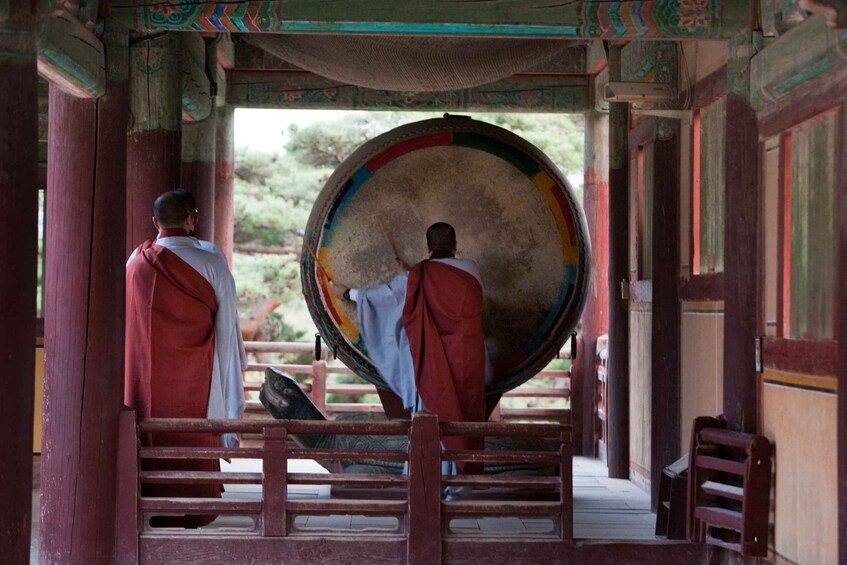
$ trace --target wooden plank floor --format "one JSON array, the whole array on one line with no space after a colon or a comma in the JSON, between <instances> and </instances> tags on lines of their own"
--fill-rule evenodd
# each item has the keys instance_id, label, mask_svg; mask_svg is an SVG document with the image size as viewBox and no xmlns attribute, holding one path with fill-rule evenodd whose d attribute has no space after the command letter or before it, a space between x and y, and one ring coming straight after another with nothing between
<instances>
[{"instance_id":1,"label":"wooden plank floor","mask_svg":"<svg viewBox=\"0 0 847 565\"><path fill-rule=\"evenodd\" d=\"M598 460L576 457L573 462L574 478L574 539L611 540L655 540L655 514L651 513L649 495L629 481L607 478L606 466ZM451 529L466 534L478 532L483 536L503 532L513 534L523 532L528 534L548 532L552 530L552 520L532 518L483 518L479 519L456 519L451 522ZM394 530L397 526L396 519L341 515L327 516L297 516L294 527L307 529L320 528L359 530ZM38 522L40 499L37 463L34 474L31 564L38 564ZM291 485L288 492L289 500L330 498L330 486L309 486ZM260 485L228 485L223 497L256 500L260 498ZM230 530L250 528L253 523L246 517L221 517L204 529ZM261 460L236 460L233 465L222 462L222 470L255 472L261 469ZM289 462L289 472L323 473L327 471L313 461L302 460Z\"/></svg>"}]
</instances>

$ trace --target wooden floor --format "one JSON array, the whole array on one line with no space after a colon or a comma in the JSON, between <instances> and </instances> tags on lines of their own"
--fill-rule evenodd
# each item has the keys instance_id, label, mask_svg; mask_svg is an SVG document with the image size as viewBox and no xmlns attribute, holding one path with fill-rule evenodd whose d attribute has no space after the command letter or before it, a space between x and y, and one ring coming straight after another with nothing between
<instances>
[{"instance_id":1,"label":"wooden floor","mask_svg":"<svg viewBox=\"0 0 847 565\"><path fill-rule=\"evenodd\" d=\"M611 540L655 540L655 514L651 513L649 495L629 481L607 478L606 467L600 460L576 457L573 464L574 476L574 539ZM478 520L458 519L452 521L451 528L466 533L478 531L482 534L550 531L553 522L545 519L483 518ZM366 529L392 529L397 526L393 518L367 518L363 516L336 515L332 516L298 516L294 525L299 528ZM39 497L38 465L35 466L34 475L31 564L37 564ZM330 486L301 486L291 485L288 492L288 499L329 498ZM224 494L225 498L259 499L259 485L228 485ZM252 524L247 518L220 518L206 528L211 529L249 528ZM256 471L261 468L261 460L237 460L233 466L222 461L222 470L237 471ZM290 461L289 471L318 473L327 471L313 461Z\"/></svg>"}]
</instances>

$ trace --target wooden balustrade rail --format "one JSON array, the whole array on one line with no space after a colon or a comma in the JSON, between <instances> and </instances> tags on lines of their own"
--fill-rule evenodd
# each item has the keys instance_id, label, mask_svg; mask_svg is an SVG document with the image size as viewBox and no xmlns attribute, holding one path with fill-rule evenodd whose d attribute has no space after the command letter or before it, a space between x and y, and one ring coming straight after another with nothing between
<instances>
[{"instance_id":1,"label":"wooden balustrade rail","mask_svg":"<svg viewBox=\"0 0 847 565\"><path fill-rule=\"evenodd\" d=\"M367 395L377 395L376 386L364 383L336 383L331 377L335 375L351 375L356 374L349 368L328 363L329 350L324 346L320 359L314 359L315 347L313 343L293 342L259 342L252 341L244 343L248 353L306 354L314 356L311 364L282 364L254 362L248 365L247 373L263 373L269 367L294 375L308 376L308 381L300 383L301 388L310 395L313 402L324 414L331 416L342 413L360 412L383 413L382 405L378 403L327 401L327 395L347 395L359 399ZM561 399L571 399L570 370L543 369L524 385L504 394L503 398L531 398L552 400ZM501 408L494 417L509 420L534 419L564 422L568 410L563 408L536 407L532 408ZM532 385L534 379L553 378L561 380L555 387ZM248 411L265 412L260 403L248 397ZM245 393L255 393L261 388L260 383L245 381ZM570 359L570 350L566 347L560 351L560 359Z\"/></svg>"},{"instance_id":2,"label":"wooden balustrade rail","mask_svg":"<svg viewBox=\"0 0 847 565\"><path fill-rule=\"evenodd\" d=\"M410 421L375 422L148 419L136 420L135 411L125 410L120 419L118 506L118 563L130 565L163 562L235 562L248 556L255 562L269 562L280 556L279 550L301 563L320 563L329 556L369 559L374 562L441 563L442 553L457 544L465 549L474 544L486 545L476 534L449 531L451 519L501 516L542 517L553 522L548 535L533 534L532 543L544 543L545 553L571 549L573 536L572 463L571 427L563 425L489 423L440 423L434 414L419 413ZM140 447L142 437L163 432L261 433L260 447L242 448L174 447ZM260 498L147 498L140 496L141 483L193 484L210 483L261 485ZM481 436L517 436L554 439L556 451L441 451L440 443L442 435ZM408 476L381 473L331 474L289 473L288 460L297 458L408 462ZM388 449L293 448L290 438L302 434L409 436L409 451ZM441 476L441 460L537 463L559 468L558 476L476 475ZM145 471L142 461L153 459L186 460L212 458L261 458L261 472ZM204 529L185 531L149 527L151 515L209 514L252 517L253 528L236 530ZM393 517L397 525L392 529L305 531L295 525L295 517L339 515ZM289 500L288 485L327 485L346 490L344 498ZM442 501L442 488L448 485L474 487L472 500ZM491 550L521 552L521 533L498 533L498 541L514 541ZM519 496L506 499L491 497L493 490L513 489ZM521 493L540 492L556 494L542 499L520 498ZM399 496L373 496L378 490L400 492ZM367 494L356 498L349 495L358 489Z\"/></svg>"}]
</instances>

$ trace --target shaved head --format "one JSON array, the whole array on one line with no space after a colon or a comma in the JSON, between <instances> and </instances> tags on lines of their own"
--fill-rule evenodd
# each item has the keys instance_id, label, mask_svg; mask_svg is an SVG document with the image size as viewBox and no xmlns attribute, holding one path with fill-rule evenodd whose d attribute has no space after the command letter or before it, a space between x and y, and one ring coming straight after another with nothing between
<instances>
[{"instance_id":1,"label":"shaved head","mask_svg":"<svg viewBox=\"0 0 847 565\"><path fill-rule=\"evenodd\" d=\"M453 250L456 245L456 236L455 229L449 224L443 222L439 222L430 226L427 230L426 234L427 244L434 258L450 257L453 256Z\"/></svg>"},{"instance_id":2,"label":"shaved head","mask_svg":"<svg viewBox=\"0 0 847 565\"><path fill-rule=\"evenodd\" d=\"M154 202L153 207L154 216L159 224L163 228L170 228L181 227L185 222L187 217L197 212L195 201L191 193L184 189L180 188L176 188L158 196Z\"/></svg>"}]
</instances>

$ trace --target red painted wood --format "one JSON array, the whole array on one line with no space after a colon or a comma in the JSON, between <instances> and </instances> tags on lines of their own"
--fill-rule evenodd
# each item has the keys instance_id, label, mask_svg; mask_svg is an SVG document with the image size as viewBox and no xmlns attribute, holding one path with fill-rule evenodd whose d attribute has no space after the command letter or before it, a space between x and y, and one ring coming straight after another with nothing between
<instances>
[{"instance_id":1,"label":"red painted wood","mask_svg":"<svg viewBox=\"0 0 847 565\"><path fill-rule=\"evenodd\" d=\"M651 405L651 489L653 510L657 507L662 470L680 457L680 413L681 407L680 348L681 334L679 289L678 280L680 251L679 244L680 207L679 200L680 129L677 121L668 140L657 139L654 143L654 167L652 172L654 192L652 247L653 251L653 289L651 339L651 364L652 368L651 389L652 400Z\"/></svg>"},{"instance_id":2,"label":"red painted wood","mask_svg":"<svg viewBox=\"0 0 847 565\"><path fill-rule=\"evenodd\" d=\"M780 172L780 185L782 197L779 204L780 214L780 226L779 236L781 244L779 256L780 267L779 271L778 318L777 335L781 337L790 335L791 258L791 214L792 144L792 135L789 130L783 136L781 141L780 158L781 163Z\"/></svg>"},{"instance_id":3,"label":"red painted wood","mask_svg":"<svg viewBox=\"0 0 847 565\"><path fill-rule=\"evenodd\" d=\"M587 456L596 456L597 439L595 435L596 389L595 359L597 352L597 338L608 332L609 287L607 283L608 277L609 249L608 245L609 223L608 143L609 125L608 117L596 113L587 115L585 125L585 170L583 208L586 215L591 242L592 256L587 298L581 319L582 342L578 348L579 371L572 370L572 384L579 383L580 395L572 401L573 419L574 425L582 427L581 433L577 433L574 438L574 451ZM581 416L575 412L578 407L581 412Z\"/></svg>"},{"instance_id":4,"label":"red painted wood","mask_svg":"<svg viewBox=\"0 0 847 565\"><path fill-rule=\"evenodd\" d=\"M767 369L812 375L835 376L837 372L837 363L838 345L836 341L819 341L773 338L764 338L762 345L762 358L763 366Z\"/></svg>"},{"instance_id":5,"label":"red painted wood","mask_svg":"<svg viewBox=\"0 0 847 565\"><path fill-rule=\"evenodd\" d=\"M727 67L723 66L697 82L691 90L691 108L701 108L708 105L727 92ZM685 94L680 97L684 98Z\"/></svg>"},{"instance_id":6,"label":"red painted wood","mask_svg":"<svg viewBox=\"0 0 847 565\"><path fill-rule=\"evenodd\" d=\"M234 224L233 208L234 194L234 109L230 106L216 108L215 177L215 208L214 241L228 259L231 269L232 263Z\"/></svg>"},{"instance_id":7,"label":"red painted wood","mask_svg":"<svg viewBox=\"0 0 847 565\"><path fill-rule=\"evenodd\" d=\"M680 280L680 299L686 301L720 301L724 299L724 293L723 289L724 273L708 273Z\"/></svg>"},{"instance_id":8,"label":"red painted wood","mask_svg":"<svg viewBox=\"0 0 847 565\"><path fill-rule=\"evenodd\" d=\"M283 428L267 428L264 433L263 479L262 488L262 535L268 537L283 537L287 535L287 463L288 459L286 449L287 430Z\"/></svg>"},{"instance_id":9,"label":"red painted wood","mask_svg":"<svg viewBox=\"0 0 847 565\"><path fill-rule=\"evenodd\" d=\"M191 161L193 162L183 162L181 166L181 186L193 194L197 208L200 212L195 234L201 240L214 241L215 205L214 199L215 181L215 162Z\"/></svg>"},{"instance_id":10,"label":"red painted wood","mask_svg":"<svg viewBox=\"0 0 847 565\"><path fill-rule=\"evenodd\" d=\"M406 562L410 565L440 564L442 551L440 506L441 502L440 436L437 416L427 412L418 412L413 419L410 432L408 482L409 486L407 523L406 527L408 542Z\"/></svg>"},{"instance_id":11,"label":"red painted wood","mask_svg":"<svg viewBox=\"0 0 847 565\"><path fill-rule=\"evenodd\" d=\"M46 284L45 370L42 480L41 484L42 516L40 535L40 558L41 562L107 562L113 559L115 540L114 525L118 419L122 403L124 271L125 252L123 215L114 211L125 210L125 123L128 100L127 84L109 83L106 96L97 100L78 100L64 94L55 87L50 87L47 209L48 213Z\"/></svg>"},{"instance_id":12,"label":"red painted wood","mask_svg":"<svg viewBox=\"0 0 847 565\"><path fill-rule=\"evenodd\" d=\"M36 338L37 146L38 122L36 52L36 22L29 5L21 2L11 5L11 21L22 33L4 32L4 47L0 59L0 118L0 262L3 266L0 276L0 302L3 314L0 326L0 357L3 361L3 377L0 386L0 429L4 430L4 452L0 464L0 553L10 563L29 563L30 552L33 414L34 382L34 357Z\"/></svg>"},{"instance_id":13,"label":"red painted wood","mask_svg":"<svg viewBox=\"0 0 847 565\"><path fill-rule=\"evenodd\" d=\"M181 140L179 131L152 130L131 133L127 136L126 187L127 212L126 241L125 254L127 258L132 250L145 240L157 237L152 222L152 206L156 197L163 192L179 187L181 170Z\"/></svg>"},{"instance_id":14,"label":"red painted wood","mask_svg":"<svg viewBox=\"0 0 847 565\"><path fill-rule=\"evenodd\" d=\"M755 344L759 317L758 287L759 249L755 244L759 232L758 215L759 201L758 168L755 164L759 153L759 141L756 117L748 101L738 95L727 94L727 126L725 156L725 260L724 283L725 298L724 333L724 412L730 428L751 433L757 430L757 375L755 369Z\"/></svg>"},{"instance_id":15,"label":"red painted wood","mask_svg":"<svg viewBox=\"0 0 847 565\"><path fill-rule=\"evenodd\" d=\"M139 487L138 448L139 444L136 428L136 413L131 410L125 410L121 412L119 423L119 434L116 503L116 565L137 565L139 561L138 548L138 535L140 531L140 516L138 507Z\"/></svg>"},{"instance_id":16,"label":"red painted wood","mask_svg":"<svg viewBox=\"0 0 847 565\"><path fill-rule=\"evenodd\" d=\"M584 386L583 379L586 372L584 367L585 341L582 334L570 337L576 340L577 355L571 361L570 373L571 377L571 418L581 430L577 432L576 437L577 449L582 450L585 439L585 449L593 452L593 427L592 420L594 411L592 407L585 407L588 402L587 397L593 401L594 391ZM583 438L588 435L585 428L592 431L591 437ZM582 316L583 320L588 316L584 308Z\"/></svg>"},{"instance_id":17,"label":"red painted wood","mask_svg":"<svg viewBox=\"0 0 847 565\"><path fill-rule=\"evenodd\" d=\"M835 316L835 336L838 342L837 356L838 360L836 373L838 390L837 401L837 437L838 521L838 554L840 563L847 563L847 308L842 307L847 303L847 285L842 281L837 281L835 303L840 305ZM836 161L839 165L836 174L836 186L841 188L837 190L836 201L837 211L834 230L834 234L837 238L836 259L838 267L836 272L842 274L847 272L847 190L843 190L847 183L847 107L842 103L839 118L838 146L836 154Z\"/></svg>"},{"instance_id":18,"label":"red painted wood","mask_svg":"<svg viewBox=\"0 0 847 565\"><path fill-rule=\"evenodd\" d=\"M692 185L691 208L691 250L690 271L691 275L699 275L701 262L700 249L701 188L700 168L701 160L701 123L699 110L694 112L693 122L692 157Z\"/></svg>"},{"instance_id":19,"label":"red painted wood","mask_svg":"<svg viewBox=\"0 0 847 565\"><path fill-rule=\"evenodd\" d=\"M559 525L561 538L567 541L573 541L573 448L571 444L570 434L566 432L561 435L560 460L559 464L560 494L560 521Z\"/></svg>"}]
</instances>

